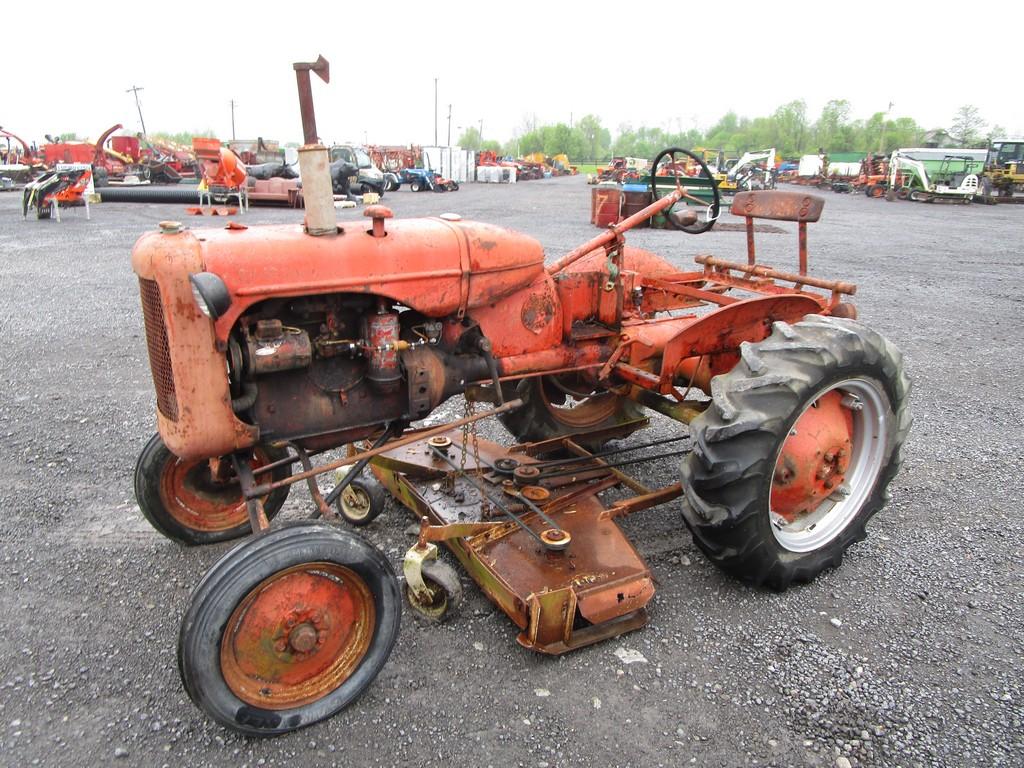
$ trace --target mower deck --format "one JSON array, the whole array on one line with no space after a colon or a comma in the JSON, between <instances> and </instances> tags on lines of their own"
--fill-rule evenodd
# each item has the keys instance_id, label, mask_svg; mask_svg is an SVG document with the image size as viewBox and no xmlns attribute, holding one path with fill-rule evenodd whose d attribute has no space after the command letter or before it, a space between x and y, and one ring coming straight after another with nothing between
<instances>
[{"instance_id":1,"label":"mower deck","mask_svg":"<svg viewBox=\"0 0 1024 768\"><path fill-rule=\"evenodd\" d=\"M379 455L370 466L389 492L421 521L420 540L407 557L407 565L436 541L444 542L484 592L522 630L517 639L522 646L554 656L642 627L648 619L645 607L655 592L650 570L618 526L614 518L675 498L682 493L678 484L652 492L579 447L570 437L506 448L480 438L477 443L478 465L471 442L463 449L462 433L456 429L439 438L424 440ZM606 506L598 495L625 485L639 495ZM558 464L537 458L558 450L580 457ZM555 530L556 545L545 542Z\"/></svg>"}]
</instances>

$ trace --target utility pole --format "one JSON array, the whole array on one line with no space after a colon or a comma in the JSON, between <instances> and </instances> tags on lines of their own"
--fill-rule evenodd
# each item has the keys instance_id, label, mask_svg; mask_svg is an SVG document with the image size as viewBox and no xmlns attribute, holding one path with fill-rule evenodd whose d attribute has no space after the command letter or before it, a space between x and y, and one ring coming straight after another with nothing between
<instances>
[{"instance_id":1,"label":"utility pole","mask_svg":"<svg viewBox=\"0 0 1024 768\"><path fill-rule=\"evenodd\" d=\"M434 108L434 146L438 146L438 78L434 77L434 102L435 100Z\"/></svg>"},{"instance_id":2,"label":"utility pole","mask_svg":"<svg viewBox=\"0 0 1024 768\"><path fill-rule=\"evenodd\" d=\"M482 149L483 139L482 131L483 125L483 119L481 118L479 122L479 133L478 137L479 143L479 149Z\"/></svg>"},{"instance_id":3,"label":"utility pole","mask_svg":"<svg viewBox=\"0 0 1024 768\"><path fill-rule=\"evenodd\" d=\"M452 106L451 104L448 105L447 132L447 146L451 148L451 124Z\"/></svg>"},{"instance_id":4,"label":"utility pole","mask_svg":"<svg viewBox=\"0 0 1024 768\"><path fill-rule=\"evenodd\" d=\"M147 133L142 115L138 94L144 88L133 85L131 88L126 90L126 93L134 93L143 135L145 136Z\"/></svg>"},{"instance_id":5,"label":"utility pole","mask_svg":"<svg viewBox=\"0 0 1024 768\"><path fill-rule=\"evenodd\" d=\"M894 103L890 101L886 112L883 116L883 118L880 139L879 152L884 154L885 150L884 142L885 140L886 120L894 105Z\"/></svg>"},{"instance_id":6,"label":"utility pole","mask_svg":"<svg viewBox=\"0 0 1024 768\"><path fill-rule=\"evenodd\" d=\"M232 136L232 140L236 140L235 129L235 108L237 104L233 99L230 101L231 109L231 114Z\"/></svg>"}]
</instances>

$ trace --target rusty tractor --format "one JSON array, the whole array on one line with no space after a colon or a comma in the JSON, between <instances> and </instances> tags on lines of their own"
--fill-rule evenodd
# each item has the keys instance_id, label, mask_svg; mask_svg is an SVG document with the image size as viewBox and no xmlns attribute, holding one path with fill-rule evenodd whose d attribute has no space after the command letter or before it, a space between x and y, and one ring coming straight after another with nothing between
<instances>
[{"instance_id":1,"label":"rusty tractor","mask_svg":"<svg viewBox=\"0 0 1024 768\"><path fill-rule=\"evenodd\" d=\"M670 188L660 176L653 204L551 263L532 237L454 216L397 221L383 205L366 208L367 223L335 221L326 149L317 144L309 72L329 80L323 58L296 66L306 144L299 152L306 203L305 224L187 231L171 221L137 241L131 259L139 280L159 430L137 459L135 489L142 512L160 532L186 545L224 541L252 534L218 561L196 587L181 626L177 658L184 688L201 710L226 727L256 736L284 733L332 716L367 688L384 665L398 634L403 592L412 611L430 622L451 615L461 598L461 579L437 553L441 542L519 630L520 645L557 655L643 626L655 588L651 573L616 522L619 517L681 498L682 518L708 559L743 580L779 590L836 566L886 500L909 426L906 379L897 349L855 319L854 284L812 276L807 270L807 225L819 219L824 201L809 194L770 191L737 193L731 212L746 219L749 253L743 262L700 255L690 271L624 242L627 230L659 213L691 225L683 184ZM401 583L385 555L342 523L365 526L385 505L386 490L419 520L419 538L404 558ZM758 217L797 223L798 267L786 272L756 262L753 232ZM679 481L652 490L622 468L670 453L681 458ZM655 444L685 448L651 456L655 441L637 443L629 436L647 424L646 408L677 421L679 434ZM293 483L308 486L317 519L271 524ZM465 399L465 412L451 423L413 427L454 395ZM518 443L503 447L476 434L478 423L498 416Z\"/></svg>"}]
</instances>

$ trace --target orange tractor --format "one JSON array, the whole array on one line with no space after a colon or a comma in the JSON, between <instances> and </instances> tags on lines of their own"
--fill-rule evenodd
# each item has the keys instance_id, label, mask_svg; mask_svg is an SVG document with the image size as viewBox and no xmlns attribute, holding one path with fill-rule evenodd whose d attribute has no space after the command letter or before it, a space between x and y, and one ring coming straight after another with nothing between
<instances>
[{"instance_id":1,"label":"orange tractor","mask_svg":"<svg viewBox=\"0 0 1024 768\"><path fill-rule=\"evenodd\" d=\"M855 321L854 284L812 276L807 270L806 227L822 213L823 200L803 193L737 193L731 212L747 221L748 258L737 262L702 255L690 271L624 242L627 230L661 212L681 227L692 223L683 186L658 183L654 203L550 264L540 243L527 236L453 215L397 221L383 205L366 208L367 221L335 222L324 147L317 145L309 72L328 80L327 63L296 64L306 144L300 151L306 197L305 224L186 231L172 221L137 241L131 258L140 286L159 430L139 456L134 482L141 511L159 531L186 545L222 541L253 534L221 558L197 586L181 626L177 656L184 688L195 703L222 725L251 735L281 734L330 717L367 689L386 661L398 633L403 591L413 610L430 621L449 615L461 596L460 578L436 555L442 542L519 630L518 643L543 653L560 654L643 626L655 588L651 573L617 525L617 518L676 499L697 546L716 564L750 583L781 590L836 565L885 503L909 426L901 356L882 336ZM404 557L402 585L384 553L339 523L364 526L379 514L386 497L381 485L420 521L420 538ZM621 469L652 458L649 443L621 442L647 424L646 408L677 421L679 433L656 444L681 445L679 481L652 490ZM752 223L759 218L797 222L800 236L796 271L777 270L755 261ZM318 519L271 525L292 484L307 483ZM520 444L503 447L476 434L481 418L498 416ZM413 428L456 394L465 399L465 414L449 423ZM334 490L322 490L316 478L333 477Z\"/></svg>"}]
</instances>

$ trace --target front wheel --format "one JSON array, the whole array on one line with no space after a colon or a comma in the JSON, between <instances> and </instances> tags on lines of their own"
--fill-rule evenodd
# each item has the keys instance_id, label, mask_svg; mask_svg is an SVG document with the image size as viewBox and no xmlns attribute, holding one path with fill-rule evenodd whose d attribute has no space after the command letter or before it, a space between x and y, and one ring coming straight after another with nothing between
<instances>
[{"instance_id":1,"label":"front wheel","mask_svg":"<svg viewBox=\"0 0 1024 768\"><path fill-rule=\"evenodd\" d=\"M882 337L855 321L810 315L795 325L776 322L771 337L757 344L743 343L741 360L734 369L712 381L713 405L690 424L694 450L682 465L683 515L699 548L717 565L750 583L783 590L793 582L808 582L825 569L840 565L845 549L866 536L865 524L888 500L887 488L901 466L901 449L911 424L906 401L909 388L900 353Z\"/></svg>"},{"instance_id":2,"label":"front wheel","mask_svg":"<svg viewBox=\"0 0 1024 768\"><path fill-rule=\"evenodd\" d=\"M389 657L398 634L401 611L401 594L397 579L385 555L357 536L329 524L304 522L277 529L242 543L217 562L196 589L181 625L178 647L178 665L184 689L195 704L221 725L244 734L270 736L296 730L328 718L347 706L371 684Z\"/></svg>"},{"instance_id":3,"label":"front wheel","mask_svg":"<svg viewBox=\"0 0 1024 768\"><path fill-rule=\"evenodd\" d=\"M422 187L421 183L417 181L412 181L409 186L411 192L419 192Z\"/></svg>"},{"instance_id":4,"label":"front wheel","mask_svg":"<svg viewBox=\"0 0 1024 768\"><path fill-rule=\"evenodd\" d=\"M183 460L172 454L158 434L152 437L138 457L134 474L135 495L141 511L154 528L166 537L187 545L209 544L236 539L251 532L248 511L229 456L222 457L216 463L209 460ZM253 469L288 458L287 450L257 445L253 450ZM262 499L267 518L272 519L281 508L289 492L290 485L273 491ZM290 465L284 464L268 471L275 482L290 476ZM259 482L269 479L262 474L257 476Z\"/></svg>"}]
</instances>

